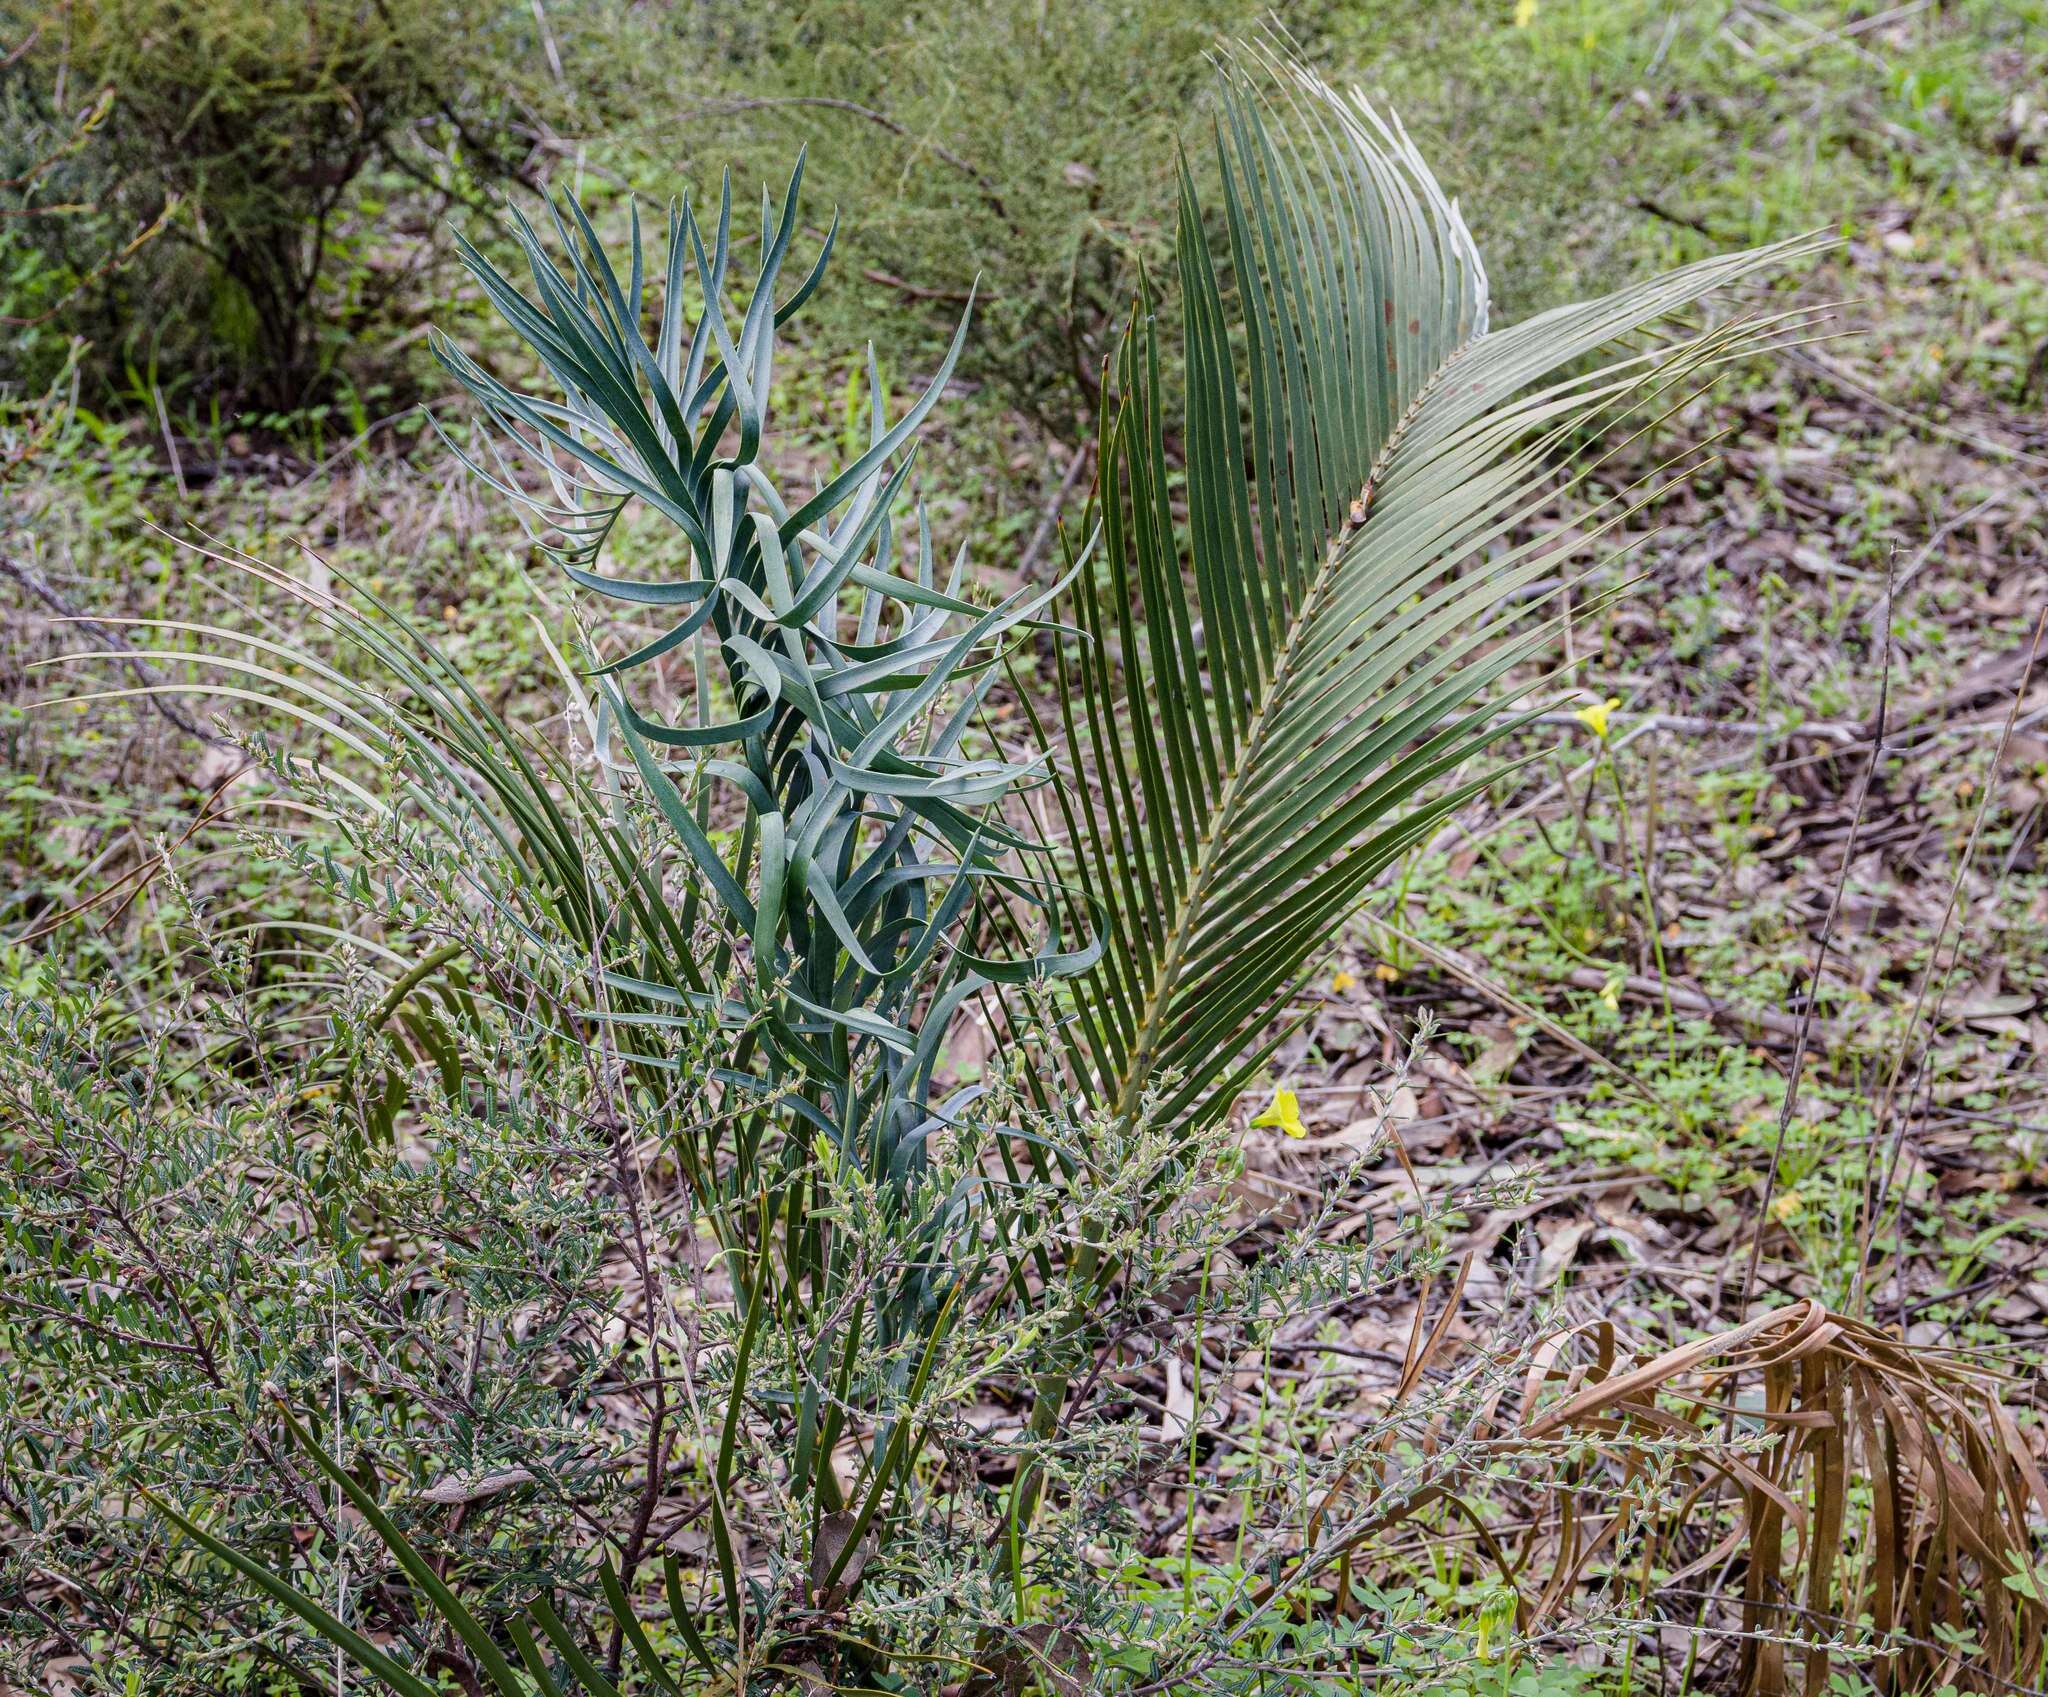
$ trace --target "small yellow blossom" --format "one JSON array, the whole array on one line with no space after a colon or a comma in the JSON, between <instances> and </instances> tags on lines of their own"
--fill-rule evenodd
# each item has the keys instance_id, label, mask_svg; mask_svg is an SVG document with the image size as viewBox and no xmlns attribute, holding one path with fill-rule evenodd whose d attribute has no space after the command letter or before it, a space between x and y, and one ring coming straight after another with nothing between
<instances>
[{"instance_id":1,"label":"small yellow blossom","mask_svg":"<svg viewBox=\"0 0 2048 1697\"><path fill-rule=\"evenodd\" d=\"M1785 1191L1775 1197L1769 1207L1770 1216L1777 1223L1784 1224L1795 1218L1803 1211L1804 1199L1800 1192L1795 1189Z\"/></svg>"},{"instance_id":2,"label":"small yellow blossom","mask_svg":"<svg viewBox=\"0 0 2048 1697\"><path fill-rule=\"evenodd\" d=\"M1306 1134L1306 1128L1301 1118L1298 1098L1292 1090L1283 1086L1277 1089L1270 1106L1250 1121L1250 1126L1276 1129L1293 1138L1303 1138Z\"/></svg>"},{"instance_id":3,"label":"small yellow blossom","mask_svg":"<svg viewBox=\"0 0 2048 1697\"><path fill-rule=\"evenodd\" d=\"M1622 981L1617 977L1612 977L1604 984L1599 995L1599 1000L1610 1012L1619 1013L1619 993Z\"/></svg>"},{"instance_id":4,"label":"small yellow blossom","mask_svg":"<svg viewBox=\"0 0 2048 1697\"><path fill-rule=\"evenodd\" d=\"M1395 982L1400 976L1399 969L1387 962L1379 962L1374 969L1374 976L1376 980L1385 983Z\"/></svg>"},{"instance_id":5,"label":"small yellow blossom","mask_svg":"<svg viewBox=\"0 0 2048 1697\"><path fill-rule=\"evenodd\" d=\"M1622 704L1619 697L1610 697L1604 702L1576 710L1574 717L1603 742L1609 738L1609 715Z\"/></svg>"},{"instance_id":6,"label":"small yellow blossom","mask_svg":"<svg viewBox=\"0 0 2048 1697\"><path fill-rule=\"evenodd\" d=\"M1340 969L1331 979L1331 990L1337 994L1343 994L1356 987L1359 982L1356 976L1347 970Z\"/></svg>"},{"instance_id":7,"label":"small yellow blossom","mask_svg":"<svg viewBox=\"0 0 2048 1697\"><path fill-rule=\"evenodd\" d=\"M1517 0L1514 15L1514 25L1518 28L1528 28L1532 23L1538 11L1538 0Z\"/></svg>"},{"instance_id":8,"label":"small yellow blossom","mask_svg":"<svg viewBox=\"0 0 2048 1697\"><path fill-rule=\"evenodd\" d=\"M1512 1638L1518 1615L1519 1595L1514 1589L1496 1585L1482 1598L1479 1610L1476 1650L1481 1663L1491 1663L1504 1645L1502 1641Z\"/></svg>"}]
</instances>

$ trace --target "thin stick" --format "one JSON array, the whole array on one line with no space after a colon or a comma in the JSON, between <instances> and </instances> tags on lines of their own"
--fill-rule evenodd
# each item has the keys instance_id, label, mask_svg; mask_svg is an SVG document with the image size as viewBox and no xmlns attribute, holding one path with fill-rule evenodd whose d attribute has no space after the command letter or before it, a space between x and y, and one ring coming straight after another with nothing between
<instances>
[{"instance_id":1,"label":"thin stick","mask_svg":"<svg viewBox=\"0 0 2048 1697\"><path fill-rule=\"evenodd\" d=\"M136 652L122 635L71 605L36 568L13 558L0 556L0 572L13 579L63 618L79 624L122 653L127 667L146 690L160 688L162 679ZM156 710L177 729L212 748L227 750L237 745L201 726L165 694L151 694L146 697Z\"/></svg>"},{"instance_id":2,"label":"thin stick","mask_svg":"<svg viewBox=\"0 0 2048 1697\"><path fill-rule=\"evenodd\" d=\"M175 437L168 414L161 387L153 385L152 392L156 414L162 439L166 448L175 485L181 501L189 500L189 494Z\"/></svg>"},{"instance_id":3,"label":"thin stick","mask_svg":"<svg viewBox=\"0 0 2048 1697\"><path fill-rule=\"evenodd\" d=\"M1736 1312L1737 1320L1748 1317L1790 1123L1795 1110L1828 951L1841 910L1873 781L1884 757L1892 649L1892 618L1896 549L1888 559L1884 601L1880 688L1870 755L1862 777L1838 875L1816 950L1789 1069L1784 1096Z\"/></svg>"},{"instance_id":4,"label":"thin stick","mask_svg":"<svg viewBox=\"0 0 2048 1697\"><path fill-rule=\"evenodd\" d=\"M2016 686L2001 738L1992 758L1986 780L1915 997L1905 1031L1901 1035L1877 1118L1880 1128L1892 1116L1910 1042L1928 998L1947 933L1978 846L1999 771L2002 767L2048 623L2048 609L2044 609L2037 621L2026 664ZM1906 1122L1902 1116L1895 1125L1880 1184L1862 1221L1856 1274L1851 1293L1851 1312L1860 1304L1878 1217L1885 1211L1903 1145ZM1945 981L1929 1013L1929 1030L1933 1030L1946 989ZM1960 952L1960 934L1951 967Z\"/></svg>"}]
</instances>

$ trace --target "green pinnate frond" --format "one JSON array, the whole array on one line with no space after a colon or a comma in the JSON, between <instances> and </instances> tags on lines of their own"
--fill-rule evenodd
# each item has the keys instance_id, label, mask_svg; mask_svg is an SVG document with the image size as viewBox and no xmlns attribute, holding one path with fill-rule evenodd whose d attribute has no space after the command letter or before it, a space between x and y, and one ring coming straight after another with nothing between
<instances>
[{"instance_id":1,"label":"green pinnate frond","mask_svg":"<svg viewBox=\"0 0 2048 1697\"><path fill-rule=\"evenodd\" d=\"M1515 595L1550 567L1539 515L1573 476L1572 455L1590 423L1638 408L1743 346L1756 327L1652 338L1647 351L1614 348L1799 247L1725 257L1503 330L1491 330L1485 270L1470 232L1399 126L1268 47L1251 45L1227 62L1216 139L1221 204L1207 207L1183 171L1177 249L1184 376L1170 389L1152 312L1135 314L1101 444L1106 582L1078 581L1070 616L1091 637L1072 674L1059 761L1069 781L1074 880L1106 918L1107 958L1075 990L1074 1064L1101 1101L1126 1114L1166 1075L1169 1110L1202 1118L1225 1110L1290 987L1381 872L1486 781L1473 759L1515 724L1495 695L1516 668L1543 651L1546 631L1512 615ZM1184 512L1175 506L1168 442L1185 444Z\"/></svg>"}]
</instances>

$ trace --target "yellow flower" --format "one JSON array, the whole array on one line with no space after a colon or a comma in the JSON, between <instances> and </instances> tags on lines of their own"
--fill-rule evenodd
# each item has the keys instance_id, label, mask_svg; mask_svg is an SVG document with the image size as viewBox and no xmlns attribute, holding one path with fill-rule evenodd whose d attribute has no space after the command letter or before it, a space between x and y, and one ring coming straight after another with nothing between
<instances>
[{"instance_id":1,"label":"yellow flower","mask_svg":"<svg viewBox=\"0 0 2048 1697\"><path fill-rule=\"evenodd\" d=\"M1618 977L1611 977L1604 985L1599 994L1600 1001L1610 1012L1619 1013L1619 991L1623 981Z\"/></svg>"},{"instance_id":2,"label":"yellow flower","mask_svg":"<svg viewBox=\"0 0 2048 1697\"><path fill-rule=\"evenodd\" d=\"M1622 704L1619 697L1610 697L1605 702L1580 709L1573 716L1603 742L1609 738L1609 715Z\"/></svg>"},{"instance_id":3,"label":"yellow flower","mask_svg":"<svg viewBox=\"0 0 2048 1697\"><path fill-rule=\"evenodd\" d=\"M1495 1586L1482 1598L1478 1612L1476 1652L1481 1663L1492 1663L1498 1650L1506 1647L1504 1641L1511 1640L1517 1623L1519 1597L1516 1591L1507 1587Z\"/></svg>"},{"instance_id":4,"label":"yellow flower","mask_svg":"<svg viewBox=\"0 0 2048 1697\"><path fill-rule=\"evenodd\" d=\"M1290 1088L1281 1087L1276 1090L1270 1106L1250 1121L1250 1126L1277 1129L1292 1138L1303 1138L1307 1133L1301 1117L1297 1096Z\"/></svg>"},{"instance_id":5,"label":"yellow flower","mask_svg":"<svg viewBox=\"0 0 2048 1697\"><path fill-rule=\"evenodd\" d=\"M1774 1198L1768 1211L1775 1222L1785 1224L1803 1212L1804 1199L1800 1192L1795 1189L1785 1191Z\"/></svg>"},{"instance_id":6,"label":"yellow flower","mask_svg":"<svg viewBox=\"0 0 2048 1697\"><path fill-rule=\"evenodd\" d=\"M1538 0L1517 0L1514 15L1514 25L1518 28L1526 28L1531 25L1538 11Z\"/></svg>"},{"instance_id":7,"label":"yellow flower","mask_svg":"<svg viewBox=\"0 0 2048 1697\"><path fill-rule=\"evenodd\" d=\"M1381 982L1391 983L1397 980L1400 975L1398 968L1386 962L1379 962L1374 969L1374 977Z\"/></svg>"},{"instance_id":8,"label":"yellow flower","mask_svg":"<svg viewBox=\"0 0 2048 1697\"><path fill-rule=\"evenodd\" d=\"M1356 976L1347 970L1340 969L1331 979L1331 989L1334 993L1342 994L1356 987L1359 981Z\"/></svg>"}]
</instances>

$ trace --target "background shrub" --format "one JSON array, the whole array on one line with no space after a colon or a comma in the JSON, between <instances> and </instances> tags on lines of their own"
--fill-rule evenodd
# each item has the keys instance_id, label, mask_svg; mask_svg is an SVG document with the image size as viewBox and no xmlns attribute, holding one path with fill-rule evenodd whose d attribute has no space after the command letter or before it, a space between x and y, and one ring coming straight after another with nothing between
<instances>
[{"instance_id":1,"label":"background shrub","mask_svg":"<svg viewBox=\"0 0 2048 1697\"><path fill-rule=\"evenodd\" d=\"M977 332L966 369L1070 441L1093 406L1116 322L1129 312L1141 268L1167 256L1177 143L1190 139L1192 165L1206 176L1214 165L1197 119L1211 108L1210 56L1222 36L1244 32L1266 9L1243 0L1082 0L1051 7L1034 0L829 0L796 13L703 7L675 14L665 46L685 67L685 159L736 160L742 182L770 176L800 141L812 146L812 203L848 212L848 286L824 341L852 328L903 356L929 357L978 281ZM655 182L664 155L650 152L620 168L640 182ZM1320 0L1290 12L1290 28L1307 30L1328 8Z\"/></svg>"},{"instance_id":2,"label":"background shrub","mask_svg":"<svg viewBox=\"0 0 2048 1697\"><path fill-rule=\"evenodd\" d=\"M358 339L383 324L396 297L412 298L419 256L406 245L427 235L452 201L524 175L534 134L521 102L546 73L530 8L443 0L315 0L283 6L256 0L64 0L53 6L10 0L0 23L21 53L9 70L8 135L14 150L105 102L93 145L36 184L38 206L57 196L90 207L82 228L99 247L121 230L146 227L171 206L170 238L117 287L95 290L70 317L149 375L168 367L188 390L244 389L268 407L297 407L329 388L349 364L365 365ZM49 262L56 271L84 274L90 255L46 216L37 227L58 233Z\"/></svg>"}]
</instances>

